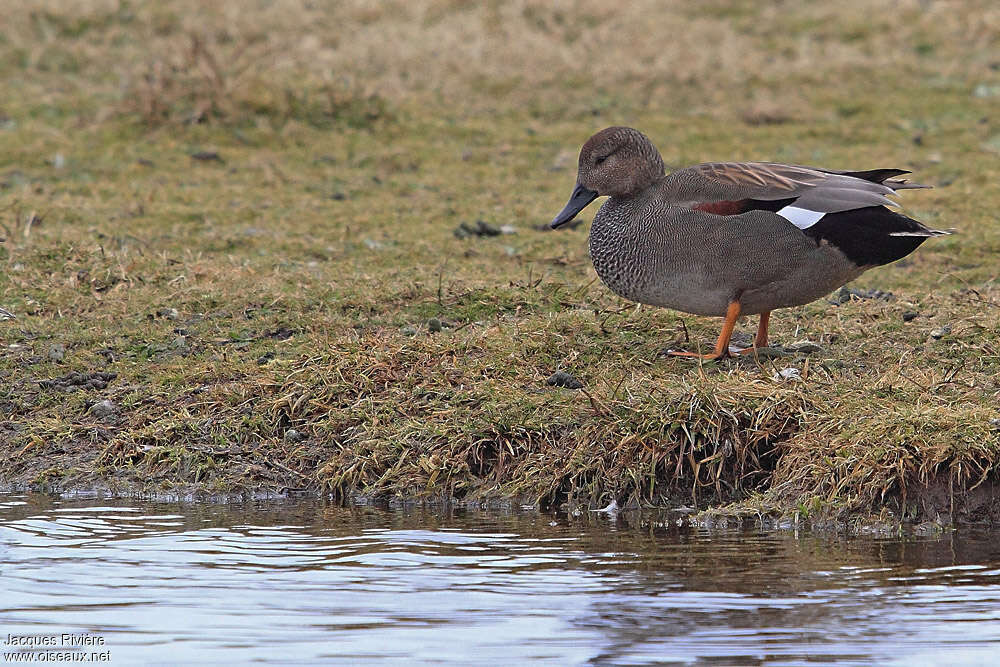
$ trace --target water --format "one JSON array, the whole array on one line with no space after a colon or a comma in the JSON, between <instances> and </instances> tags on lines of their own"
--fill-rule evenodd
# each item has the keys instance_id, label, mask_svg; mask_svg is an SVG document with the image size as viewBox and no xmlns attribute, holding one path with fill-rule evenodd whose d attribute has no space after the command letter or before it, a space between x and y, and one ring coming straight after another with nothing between
<instances>
[{"instance_id":1,"label":"water","mask_svg":"<svg viewBox=\"0 0 1000 667\"><path fill-rule=\"evenodd\" d=\"M311 501L219 505L70 500L41 496L0 496L0 645L11 635L59 642L64 633L104 644L71 649L109 653L110 664L271 663L483 664L625 664L794 665L806 663L926 665L997 665L1000 642L1000 541L995 533L967 531L938 536L882 539L753 532L708 533L643 526L635 517L594 515L573 518L533 513L428 512L340 506Z\"/></svg>"}]
</instances>

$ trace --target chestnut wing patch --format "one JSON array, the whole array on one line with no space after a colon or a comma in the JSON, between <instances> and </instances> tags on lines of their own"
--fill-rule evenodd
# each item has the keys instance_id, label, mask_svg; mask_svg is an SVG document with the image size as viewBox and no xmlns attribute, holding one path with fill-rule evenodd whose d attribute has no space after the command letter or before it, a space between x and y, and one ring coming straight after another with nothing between
<instances>
[{"instance_id":1,"label":"chestnut wing patch","mask_svg":"<svg viewBox=\"0 0 1000 667\"><path fill-rule=\"evenodd\" d=\"M763 210L777 212L794 202L798 198L792 198L773 200L747 199L725 201L705 202L694 205L693 209L719 215L738 215L753 210Z\"/></svg>"}]
</instances>

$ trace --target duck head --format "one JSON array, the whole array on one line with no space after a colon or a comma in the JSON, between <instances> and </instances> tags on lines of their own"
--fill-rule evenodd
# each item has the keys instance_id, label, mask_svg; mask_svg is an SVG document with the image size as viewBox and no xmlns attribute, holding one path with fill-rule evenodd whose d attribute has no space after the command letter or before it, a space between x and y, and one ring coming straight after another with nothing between
<instances>
[{"instance_id":1,"label":"duck head","mask_svg":"<svg viewBox=\"0 0 1000 667\"><path fill-rule=\"evenodd\" d=\"M550 223L550 227L555 229L569 222L584 208L599 196L628 197L635 195L662 178L666 171L660 154L647 137L637 130L626 127L609 127L592 136L582 147L579 158L576 186L566 206Z\"/></svg>"}]
</instances>

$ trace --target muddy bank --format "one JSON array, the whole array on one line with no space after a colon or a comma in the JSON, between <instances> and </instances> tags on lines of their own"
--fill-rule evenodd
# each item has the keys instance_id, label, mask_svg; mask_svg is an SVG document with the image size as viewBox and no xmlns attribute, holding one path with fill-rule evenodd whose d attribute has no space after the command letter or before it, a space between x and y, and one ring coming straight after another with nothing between
<instances>
[{"instance_id":1,"label":"muddy bank","mask_svg":"<svg viewBox=\"0 0 1000 667\"><path fill-rule=\"evenodd\" d=\"M393 366L360 367L356 355L340 349L277 371L216 386L200 385L169 399L136 400L136 386L122 384L113 372L70 373L52 378L22 377L10 385L6 407L10 416L0 427L0 489L57 492L98 490L112 495L224 500L233 498L318 496L379 502L448 503L496 506L531 505L544 509L595 510L613 503L622 510L669 510L689 518L705 511L712 522L758 517L781 525L796 522L1000 523L997 473L981 458L956 459L957 452L903 442L894 448L836 434L837 414L793 384L771 382L729 396L714 393L712 375L727 372L725 365L713 365L706 376L651 395L608 401L540 379L529 391L548 412L513 423L495 411L480 411L486 400L471 390L444 395L425 386L418 393L424 400L403 400L407 375L435 376L430 369L416 370L414 362L441 364L442 359L410 349ZM62 422L41 422L31 408L58 405ZM994 425L988 423L982 446L989 447ZM554 408L570 409L575 419L560 418ZM357 405L370 404L375 411L362 413Z\"/></svg>"}]
</instances>

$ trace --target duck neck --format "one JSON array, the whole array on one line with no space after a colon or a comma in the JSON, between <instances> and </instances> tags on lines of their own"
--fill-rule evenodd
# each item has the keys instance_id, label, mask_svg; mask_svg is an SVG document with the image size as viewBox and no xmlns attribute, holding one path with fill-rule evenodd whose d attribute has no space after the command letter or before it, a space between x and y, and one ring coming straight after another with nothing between
<instances>
[{"instance_id":1,"label":"duck neck","mask_svg":"<svg viewBox=\"0 0 1000 667\"><path fill-rule=\"evenodd\" d=\"M601 237L618 238L631 237L640 232L642 216L636 215L644 208L648 201L655 193L655 183L634 193L623 195L612 195L601 206L593 221L591 228L591 239L596 234Z\"/></svg>"}]
</instances>

